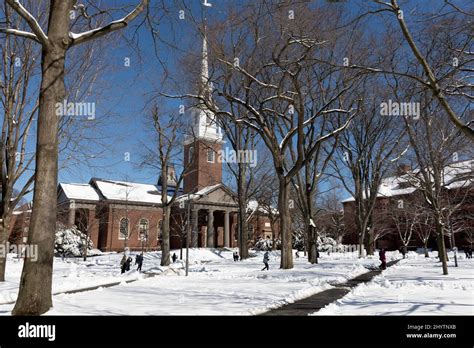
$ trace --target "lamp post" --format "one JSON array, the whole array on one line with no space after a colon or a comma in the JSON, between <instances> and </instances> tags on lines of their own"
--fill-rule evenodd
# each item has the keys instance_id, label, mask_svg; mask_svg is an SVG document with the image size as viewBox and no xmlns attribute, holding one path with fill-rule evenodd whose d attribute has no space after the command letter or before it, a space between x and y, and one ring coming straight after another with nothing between
<instances>
[{"instance_id":1,"label":"lamp post","mask_svg":"<svg viewBox=\"0 0 474 348\"><path fill-rule=\"evenodd\" d=\"M188 276L189 266L189 244L192 237L191 236L191 231L192 233L191 226L191 201L190 197L191 193L188 193L187 196L188 203L187 212L187 228L186 249L186 271L185 275ZM198 198L205 196L203 194L192 194ZM197 233L197 230L193 232Z\"/></svg>"},{"instance_id":2,"label":"lamp post","mask_svg":"<svg viewBox=\"0 0 474 348\"><path fill-rule=\"evenodd\" d=\"M185 275L188 276L189 264L189 245L191 237L191 230L190 211L191 204L190 199L190 193L188 193L187 198L188 202L187 213L187 228L186 247L186 270Z\"/></svg>"}]
</instances>

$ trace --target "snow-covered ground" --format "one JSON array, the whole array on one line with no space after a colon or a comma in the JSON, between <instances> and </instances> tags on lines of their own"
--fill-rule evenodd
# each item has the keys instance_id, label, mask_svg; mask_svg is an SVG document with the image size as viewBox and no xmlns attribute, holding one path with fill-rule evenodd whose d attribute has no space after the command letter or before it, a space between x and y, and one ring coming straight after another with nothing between
<instances>
[{"instance_id":1,"label":"snow-covered ground","mask_svg":"<svg viewBox=\"0 0 474 348\"><path fill-rule=\"evenodd\" d=\"M367 272L369 268L379 265L377 258L358 259L354 253L334 253L329 256L323 252L319 265L310 265L303 256L295 260L295 268L291 270L279 270L279 252L272 252L269 271L261 271L263 252L253 252L253 257L245 261L233 262L232 251L203 249L191 249L189 278L184 276L184 263L179 261L170 267L160 267L160 252L146 253L143 272L157 276L148 277L133 270L121 276L119 266L122 255L113 253L90 257L87 262L77 259L55 259L54 267L53 288L54 293L117 282L123 282L117 286L73 294L56 294L53 299L54 308L46 314L54 315L248 315L257 314L311 295L329 288L335 283L341 283L360 274ZM410 253L409 258L390 268L367 285L360 286L336 304L330 305L317 314L472 314L473 300L474 261L461 258L459 268L450 267L450 276L441 276L441 268L434 258L426 259L421 255ZM0 285L0 314L9 315L14 304L3 304L16 298L22 262L10 260L7 266L7 282ZM397 259L402 256L397 252L388 253L388 260ZM138 279L130 284L124 281Z\"/></svg>"},{"instance_id":2,"label":"snow-covered ground","mask_svg":"<svg viewBox=\"0 0 474 348\"><path fill-rule=\"evenodd\" d=\"M370 282L359 286L343 298L319 311L315 315L474 315L474 259L465 259L463 254L459 256L458 267L454 267L453 253L449 254L450 258L449 267L447 276L442 275L441 266L436 257L436 253L430 253L431 258L426 258L422 255L410 252L406 259L389 268Z\"/></svg>"},{"instance_id":3,"label":"snow-covered ground","mask_svg":"<svg viewBox=\"0 0 474 348\"><path fill-rule=\"evenodd\" d=\"M279 270L279 252L272 252L269 271L261 271L263 252L253 253L254 257L242 262L233 262L232 251L224 251L205 249L191 250L190 257L191 262L189 277L184 276L183 263L179 261L173 265L175 272L170 272L160 265L160 253L149 253L145 255L143 271L162 275L114 287L74 294L61 294L53 297L54 308L49 314L107 315L112 314L142 314L165 315L222 314L227 315L260 313L329 288L331 283L341 282L368 271L367 267L378 265L379 261L375 259L358 259L353 253L327 255L323 254L319 265L309 265L303 256L295 260L295 268L291 270ZM145 276L134 271L122 276L118 266L121 258L121 254L109 254L101 256L90 257L88 261L55 259L53 284L53 293L137 278ZM21 268L21 261L16 264L9 262L7 276L8 282L0 286L0 298L3 303L15 299ZM8 314L13 305L2 305L0 309L0 313Z\"/></svg>"}]
</instances>

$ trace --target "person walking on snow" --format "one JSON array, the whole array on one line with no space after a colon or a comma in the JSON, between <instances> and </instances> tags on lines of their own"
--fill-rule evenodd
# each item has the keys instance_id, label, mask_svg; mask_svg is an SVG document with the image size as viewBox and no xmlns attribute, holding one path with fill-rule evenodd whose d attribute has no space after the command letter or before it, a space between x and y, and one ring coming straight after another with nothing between
<instances>
[{"instance_id":1,"label":"person walking on snow","mask_svg":"<svg viewBox=\"0 0 474 348\"><path fill-rule=\"evenodd\" d=\"M128 257L125 263L125 271L130 271L130 267L133 260L132 261L132 257Z\"/></svg>"},{"instance_id":2,"label":"person walking on snow","mask_svg":"<svg viewBox=\"0 0 474 348\"><path fill-rule=\"evenodd\" d=\"M262 271L266 269L267 270L269 270L269 263L268 265L269 259L269 254L267 250L264 255L263 262L265 266L263 267Z\"/></svg>"},{"instance_id":3,"label":"person walking on snow","mask_svg":"<svg viewBox=\"0 0 474 348\"><path fill-rule=\"evenodd\" d=\"M137 270L140 271L141 271L143 262L143 251L142 253L136 256L136 259L135 264L138 265Z\"/></svg>"},{"instance_id":4,"label":"person walking on snow","mask_svg":"<svg viewBox=\"0 0 474 348\"><path fill-rule=\"evenodd\" d=\"M173 263L175 263L177 259L177 257L176 253L173 253L172 258Z\"/></svg>"},{"instance_id":5,"label":"person walking on snow","mask_svg":"<svg viewBox=\"0 0 474 348\"><path fill-rule=\"evenodd\" d=\"M126 264L127 258L125 254L121 260L120 264L121 268L121 272L122 274L125 273L126 269Z\"/></svg>"},{"instance_id":6,"label":"person walking on snow","mask_svg":"<svg viewBox=\"0 0 474 348\"><path fill-rule=\"evenodd\" d=\"M380 266L382 270L385 270L386 268L386 260L385 249L382 248L379 252L379 258L381 262L381 266Z\"/></svg>"}]
</instances>

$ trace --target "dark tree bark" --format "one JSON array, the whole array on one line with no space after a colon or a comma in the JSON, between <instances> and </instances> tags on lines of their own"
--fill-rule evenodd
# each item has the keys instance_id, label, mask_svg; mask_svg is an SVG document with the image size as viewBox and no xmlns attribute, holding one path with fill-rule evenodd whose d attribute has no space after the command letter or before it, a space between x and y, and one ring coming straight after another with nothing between
<instances>
[{"instance_id":1,"label":"dark tree bark","mask_svg":"<svg viewBox=\"0 0 474 348\"><path fill-rule=\"evenodd\" d=\"M13 310L12 315L35 315L44 313L52 307L52 269L54 253L54 235L56 223L57 198L55 193L57 186L58 160L58 115L56 111L56 103L62 103L65 97L64 70L66 51L69 40L69 12L72 8L74 1L70 0L58 1L52 0L50 8L48 34L48 44L43 48L42 59L42 79L40 91L36 153L35 187L33 199L33 206L28 237L28 245L38 245L38 260L34 262L27 258L25 261L21 278L18 299Z\"/></svg>"},{"instance_id":2,"label":"dark tree bark","mask_svg":"<svg viewBox=\"0 0 474 348\"><path fill-rule=\"evenodd\" d=\"M39 98L39 105L36 150L35 182L33 200L33 206L27 243L38 247L38 259L34 262L29 259L25 260L21 278L18 297L12 315L37 315L45 313L52 307L52 269L54 253L54 236L56 220L57 200L58 146L58 132L59 116L56 109L56 104L64 101L66 94L64 81L66 52L72 46L91 40L127 26L128 22L136 18L148 5L148 0L144 0L128 15L121 20L113 22L104 27L81 34L74 38L70 37L70 12L75 4L75 0L50 0L47 35L45 34L36 20L18 1L7 0L8 5L16 11L26 22L33 32L26 36L40 43L42 47L41 69L42 75ZM17 34L24 37L26 34Z\"/></svg>"}]
</instances>

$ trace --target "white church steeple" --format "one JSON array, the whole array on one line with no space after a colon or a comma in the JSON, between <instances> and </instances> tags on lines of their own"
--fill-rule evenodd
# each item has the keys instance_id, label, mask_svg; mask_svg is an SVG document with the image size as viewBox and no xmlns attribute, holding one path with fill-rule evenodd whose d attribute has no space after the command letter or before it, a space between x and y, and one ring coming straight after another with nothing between
<instances>
[{"instance_id":1,"label":"white church steeple","mask_svg":"<svg viewBox=\"0 0 474 348\"><path fill-rule=\"evenodd\" d=\"M222 133L220 127L217 125L214 113L209 110L203 102L200 105L190 108L190 132L185 139L185 143L188 143L198 139L206 140L214 142L222 142ZM203 35L202 51L201 74L198 89L198 95L206 100L211 101L212 99L212 83L210 83L208 57L208 44L206 34L206 29L204 26Z\"/></svg>"}]
</instances>

